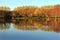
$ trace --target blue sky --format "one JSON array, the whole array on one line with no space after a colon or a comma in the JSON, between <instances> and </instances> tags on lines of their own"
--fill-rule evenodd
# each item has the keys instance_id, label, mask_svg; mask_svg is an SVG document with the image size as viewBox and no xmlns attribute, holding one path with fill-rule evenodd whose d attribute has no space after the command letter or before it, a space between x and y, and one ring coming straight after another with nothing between
<instances>
[{"instance_id":1,"label":"blue sky","mask_svg":"<svg viewBox=\"0 0 60 40\"><path fill-rule=\"evenodd\" d=\"M7 6L11 8L12 9L13 9L18 6L31 6L29 5L33 6L36 6L41 7L42 6L49 5L60 4L60 0L0 0L0 6Z\"/></svg>"}]
</instances>

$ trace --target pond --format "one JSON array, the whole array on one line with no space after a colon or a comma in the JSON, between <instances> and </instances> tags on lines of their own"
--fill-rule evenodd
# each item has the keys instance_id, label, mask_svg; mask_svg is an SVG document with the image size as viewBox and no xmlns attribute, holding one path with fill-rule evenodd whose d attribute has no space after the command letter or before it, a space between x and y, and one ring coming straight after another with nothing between
<instances>
[{"instance_id":1,"label":"pond","mask_svg":"<svg viewBox=\"0 0 60 40\"><path fill-rule=\"evenodd\" d=\"M21 21L13 23L6 23L8 22L4 23L0 23L0 40L60 40L60 28L59 21L52 21L44 23L39 22L41 21L35 20L25 20Z\"/></svg>"}]
</instances>

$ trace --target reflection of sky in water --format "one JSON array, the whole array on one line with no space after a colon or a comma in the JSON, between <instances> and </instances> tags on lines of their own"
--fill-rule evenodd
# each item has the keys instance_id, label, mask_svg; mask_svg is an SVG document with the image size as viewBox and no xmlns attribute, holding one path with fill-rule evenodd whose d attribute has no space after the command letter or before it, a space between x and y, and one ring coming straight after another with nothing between
<instances>
[{"instance_id":1,"label":"reflection of sky in water","mask_svg":"<svg viewBox=\"0 0 60 40\"><path fill-rule=\"evenodd\" d=\"M14 24L10 23L12 24L8 24L10 28L6 30L0 30L0 40L60 40L60 33L52 32L45 31L39 30L32 31L24 30L18 30L14 29L13 25L14 27Z\"/></svg>"}]
</instances>

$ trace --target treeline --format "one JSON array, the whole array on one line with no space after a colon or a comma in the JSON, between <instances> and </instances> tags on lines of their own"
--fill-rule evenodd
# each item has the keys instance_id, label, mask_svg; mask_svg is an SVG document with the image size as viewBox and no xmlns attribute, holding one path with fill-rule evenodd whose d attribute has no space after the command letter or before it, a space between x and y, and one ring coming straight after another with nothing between
<instances>
[{"instance_id":1,"label":"treeline","mask_svg":"<svg viewBox=\"0 0 60 40\"><path fill-rule=\"evenodd\" d=\"M44 17L47 16L45 17L49 16L53 17L54 16L60 17L60 5L54 5L50 6L52 5L48 6L39 7L31 6L24 6L18 7L14 9L11 11L9 7L0 7L0 10L3 10L8 11L8 10L12 12L12 16L13 15L17 16L15 15L19 16L23 16L26 17L24 16L31 17L35 17L33 16L42 17L40 16Z\"/></svg>"},{"instance_id":2,"label":"treeline","mask_svg":"<svg viewBox=\"0 0 60 40\"><path fill-rule=\"evenodd\" d=\"M60 17L60 5L55 5L51 6L46 6L40 7L30 6L26 6L18 7L13 10L14 11L18 12L18 14L23 16L26 17L24 16L33 17L35 16L40 17Z\"/></svg>"},{"instance_id":3,"label":"treeline","mask_svg":"<svg viewBox=\"0 0 60 40\"><path fill-rule=\"evenodd\" d=\"M2 18L2 16L4 16L4 17L7 20L9 19L10 20L10 19L20 19L21 17L23 17L27 19L29 18L29 19L32 18L33 19L33 18L36 19L36 18L40 18L41 19L41 18L46 18L42 20L45 20L46 19L47 20L49 19L49 20L55 20L55 19L58 20L60 18L60 5L53 5L52 6L50 5L51 6L35 7L35 6L21 6L21 7L18 7L12 10L10 10L10 8L9 7L0 7L0 10L2 10L2 11L0 11L0 18ZM6 11L7 13L3 12ZM3 15L1 16L1 15ZM11 18L11 17L13 17ZM34 17L35 17L35 18ZM51 19L52 18L52 19Z\"/></svg>"}]
</instances>

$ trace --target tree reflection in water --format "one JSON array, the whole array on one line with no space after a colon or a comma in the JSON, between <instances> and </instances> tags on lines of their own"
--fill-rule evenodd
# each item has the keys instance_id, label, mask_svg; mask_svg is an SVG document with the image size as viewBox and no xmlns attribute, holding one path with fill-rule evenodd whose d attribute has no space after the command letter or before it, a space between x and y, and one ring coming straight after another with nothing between
<instances>
[{"instance_id":1,"label":"tree reflection in water","mask_svg":"<svg viewBox=\"0 0 60 40\"><path fill-rule=\"evenodd\" d=\"M56 19L55 20L49 19L47 22L46 20L44 24L49 26L53 27L53 31L58 32L60 31L60 20Z\"/></svg>"},{"instance_id":2,"label":"tree reflection in water","mask_svg":"<svg viewBox=\"0 0 60 40\"><path fill-rule=\"evenodd\" d=\"M22 30L40 30L38 29L45 31L49 31L54 32L52 31L56 32L60 32L60 20L52 20L46 21L41 23L40 20L22 20L24 21L19 21L18 25L16 21L15 25L15 29Z\"/></svg>"},{"instance_id":3,"label":"tree reflection in water","mask_svg":"<svg viewBox=\"0 0 60 40\"><path fill-rule=\"evenodd\" d=\"M29 31L40 30L53 32L60 32L60 20L53 20L49 19L51 20L40 23L42 22L39 20L19 20L18 22L16 21L12 24L14 24L14 28L18 30L26 30L24 31L29 30ZM10 28L10 23L0 23L0 30L5 30Z\"/></svg>"},{"instance_id":4,"label":"tree reflection in water","mask_svg":"<svg viewBox=\"0 0 60 40\"><path fill-rule=\"evenodd\" d=\"M10 28L10 23L0 23L0 30L5 30Z\"/></svg>"}]
</instances>

